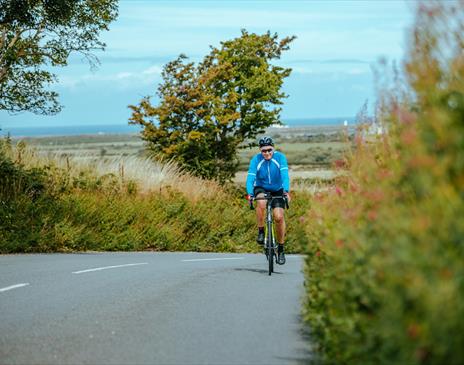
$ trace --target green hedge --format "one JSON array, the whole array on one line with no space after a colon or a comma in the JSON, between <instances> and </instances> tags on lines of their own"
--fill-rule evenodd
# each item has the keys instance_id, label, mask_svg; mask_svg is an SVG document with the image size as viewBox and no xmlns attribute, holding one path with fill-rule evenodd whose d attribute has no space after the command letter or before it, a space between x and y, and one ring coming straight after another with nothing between
<instances>
[{"instance_id":1,"label":"green hedge","mask_svg":"<svg viewBox=\"0 0 464 365\"><path fill-rule=\"evenodd\" d=\"M329 364L464 364L464 77L462 19L464 4L454 13L450 3L440 3L444 8L438 11L425 5L419 8L417 29L428 30L416 33L407 69L414 95L402 96L397 89L384 95L380 116L389 133L375 139L360 133L356 152L346 160L350 173L336 179L336 187L325 193L317 194L312 203L313 209L307 215L307 237L310 242L307 248L305 318L310 327L319 362ZM459 57L445 60L441 59L455 46ZM448 30L443 24L457 27Z\"/></svg>"}]
</instances>

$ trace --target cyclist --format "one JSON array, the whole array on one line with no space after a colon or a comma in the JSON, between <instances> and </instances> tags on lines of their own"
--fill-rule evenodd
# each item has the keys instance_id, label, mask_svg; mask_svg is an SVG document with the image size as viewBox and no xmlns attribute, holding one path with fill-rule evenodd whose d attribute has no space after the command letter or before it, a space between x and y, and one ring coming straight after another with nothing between
<instances>
[{"instance_id":1,"label":"cyclist","mask_svg":"<svg viewBox=\"0 0 464 365\"><path fill-rule=\"evenodd\" d=\"M271 137L265 136L259 140L260 153L256 154L250 161L246 184L248 199L264 197L264 192L269 192L274 196L285 196L290 202L290 197L289 193L290 187L290 183L287 160L284 154L274 150L274 142ZM284 217L285 201L281 198L272 200L273 214L275 223L278 248L278 258L277 263L281 265L285 264L284 244L286 227ZM258 244L263 245L265 236L264 225L266 204L266 200L256 200L256 211L258 230L258 235L257 240Z\"/></svg>"}]
</instances>

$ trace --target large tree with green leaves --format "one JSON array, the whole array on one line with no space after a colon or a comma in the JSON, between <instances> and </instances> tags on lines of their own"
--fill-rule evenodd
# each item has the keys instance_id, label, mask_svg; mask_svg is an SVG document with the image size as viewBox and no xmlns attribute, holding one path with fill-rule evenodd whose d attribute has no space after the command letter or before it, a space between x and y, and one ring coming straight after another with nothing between
<instances>
[{"instance_id":1,"label":"large tree with green leaves","mask_svg":"<svg viewBox=\"0 0 464 365\"><path fill-rule=\"evenodd\" d=\"M100 32L108 29L108 24L116 18L118 1L114 0L0 0L0 109L12 112L29 111L40 114L54 114L60 110L57 93L48 89L49 85L56 81L56 76L50 71L50 66L66 66L71 53L76 52L82 54L93 67L99 62L92 52L98 49L104 49L105 44L99 40Z\"/></svg>"},{"instance_id":2,"label":"large tree with green leaves","mask_svg":"<svg viewBox=\"0 0 464 365\"><path fill-rule=\"evenodd\" d=\"M177 161L182 167L199 176L224 181L233 178L238 166L238 148L249 146L243 142L253 139L267 127L273 124L279 124L280 105L286 96L281 90L284 79L290 75L291 69L271 64L272 60L279 59L282 52L289 49L289 45L295 37L287 37L279 40L277 34L266 33L260 36L243 30L241 36L230 41L222 42L220 48L212 47L210 53L197 65L188 61L187 56L181 55L164 67L162 75L163 80L158 89L159 103L156 107L151 104L150 97L143 98L139 104L129 106L133 112L129 123L143 126L141 134L148 147L156 156Z\"/></svg>"}]
</instances>

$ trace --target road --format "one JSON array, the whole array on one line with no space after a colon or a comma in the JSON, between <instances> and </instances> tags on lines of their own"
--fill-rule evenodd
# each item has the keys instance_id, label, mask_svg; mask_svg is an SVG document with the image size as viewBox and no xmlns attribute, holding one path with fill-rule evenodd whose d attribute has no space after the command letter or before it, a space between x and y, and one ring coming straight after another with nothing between
<instances>
[{"instance_id":1,"label":"road","mask_svg":"<svg viewBox=\"0 0 464 365\"><path fill-rule=\"evenodd\" d=\"M302 257L288 255L287 264L276 268L277 272L269 278L264 256L248 254L144 253L97 253L30 255L0 255L0 364L294 364L307 363L310 356L308 341L305 337L300 318L301 298L303 290Z\"/></svg>"}]
</instances>

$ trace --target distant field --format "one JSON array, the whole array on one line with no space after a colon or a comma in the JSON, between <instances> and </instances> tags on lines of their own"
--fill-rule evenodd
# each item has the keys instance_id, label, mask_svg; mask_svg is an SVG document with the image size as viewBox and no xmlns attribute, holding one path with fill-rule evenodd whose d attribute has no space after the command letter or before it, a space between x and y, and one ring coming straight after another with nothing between
<instances>
[{"instance_id":1,"label":"distant field","mask_svg":"<svg viewBox=\"0 0 464 365\"><path fill-rule=\"evenodd\" d=\"M137 134L106 134L104 135L89 135L42 137L23 138L22 140L31 146L34 146L39 151L45 153L56 153L65 154L69 156L101 157L106 156L124 156L143 155L144 151L144 144Z\"/></svg>"},{"instance_id":2,"label":"distant field","mask_svg":"<svg viewBox=\"0 0 464 365\"><path fill-rule=\"evenodd\" d=\"M276 148L286 154L292 174L292 178L311 181L315 179L328 180L333 179L332 165L336 160L341 158L351 145L347 136L350 131L345 131L342 127L330 126L314 126L316 127L286 128L270 128L266 133L275 138ZM80 158L99 158L121 156L141 156L145 154L144 144L137 134L108 134L98 135L39 137L21 139L29 145L34 147L41 153L66 154L64 155ZM252 149L240 150L239 154L240 162L239 172L236 178L237 182L242 183L246 177L243 172L247 170L250 158L257 153L257 148Z\"/></svg>"}]
</instances>

